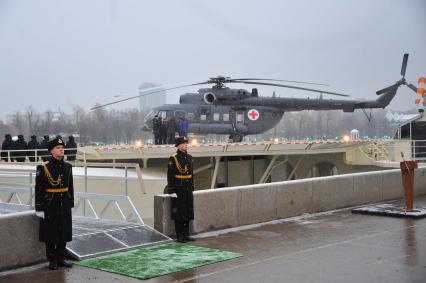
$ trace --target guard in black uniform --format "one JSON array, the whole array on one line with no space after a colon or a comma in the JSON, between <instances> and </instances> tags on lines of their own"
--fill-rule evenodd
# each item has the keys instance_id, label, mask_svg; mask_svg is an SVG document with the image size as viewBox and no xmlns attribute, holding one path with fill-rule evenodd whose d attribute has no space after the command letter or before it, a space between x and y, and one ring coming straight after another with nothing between
<instances>
[{"instance_id":1,"label":"guard in black uniform","mask_svg":"<svg viewBox=\"0 0 426 283\"><path fill-rule=\"evenodd\" d=\"M35 192L35 205L36 215L40 217L39 240L45 242L46 246L46 255L49 262L49 269L56 270L58 266L69 267L73 265L65 261L66 249L66 242L72 241L72 217L71 208L74 207L74 194L72 168L71 164L64 161L64 143L62 139L57 138L49 142L48 149L51 155L48 161L42 163L42 165L37 166Z\"/></svg>"},{"instance_id":2,"label":"guard in black uniform","mask_svg":"<svg viewBox=\"0 0 426 283\"><path fill-rule=\"evenodd\" d=\"M40 154L43 161L47 161L49 158L48 146L50 141L49 139L49 135L44 135L44 139L41 141L40 148L42 149L46 149L46 151L40 151Z\"/></svg>"},{"instance_id":3,"label":"guard in black uniform","mask_svg":"<svg viewBox=\"0 0 426 283\"><path fill-rule=\"evenodd\" d=\"M175 222L176 237L178 242L194 241L194 239L189 236L189 222L194 219L193 202L193 192L194 188L193 181L193 165L192 156L187 153L188 138L184 137L180 137L175 140L175 145L179 150L169 158L168 169L168 193L172 194L171 207L171 217Z\"/></svg>"}]
</instances>

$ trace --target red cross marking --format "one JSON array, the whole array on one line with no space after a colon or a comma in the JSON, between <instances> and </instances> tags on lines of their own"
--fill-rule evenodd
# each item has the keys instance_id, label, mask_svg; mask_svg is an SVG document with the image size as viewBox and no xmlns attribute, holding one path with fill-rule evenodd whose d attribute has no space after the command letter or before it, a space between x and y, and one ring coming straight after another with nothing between
<instances>
[{"instance_id":1,"label":"red cross marking","mask_svg":"<svg viewBox=\"0 0 426 283\"><path fill-rule=\"evenodd\" d=\"M259 112L257 110L253 109L251 109L248 113L250 119L251 117L251 120L257 120L258 116L259 116Z\"/></svg>"}]
</instances>

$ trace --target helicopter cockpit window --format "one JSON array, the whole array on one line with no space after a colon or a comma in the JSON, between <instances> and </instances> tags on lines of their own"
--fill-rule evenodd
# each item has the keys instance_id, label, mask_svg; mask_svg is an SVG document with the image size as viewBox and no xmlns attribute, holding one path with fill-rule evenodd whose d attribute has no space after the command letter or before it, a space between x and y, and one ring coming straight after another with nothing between
<instances>
[{"instance_id":1,"label":"helicopter cockpit window","mask_svg":"<svg viewBox=\"0 0 426 283\"><path fill-rule=\"evenodd\" d=\"M225 113L224 115L223 113L223 121L229 121L229 113Z\"/></svg>"},{"instance_id":2,"label":"helicopter cockpit window","mask_svg":"<svg viewBox=\"0 0 426 283\"><path fill-rule=\"evenodd\" d=\"M165 111L160 111L158 115L159 115L159 118L160 116L163 120L166 119L167 116L167 112Z\"/></svg>"},{"instance_id":3,"label":"helicopter cockpit window","mask_svg":"<svg viewBox=\"0 0 426 283\"><path fill-rule=\"evenodd\" d=\"M213 116L213 120L215 121L219 121L220 119L220 114L218 113L214 113Z\"/></svg>"}]
</instances>

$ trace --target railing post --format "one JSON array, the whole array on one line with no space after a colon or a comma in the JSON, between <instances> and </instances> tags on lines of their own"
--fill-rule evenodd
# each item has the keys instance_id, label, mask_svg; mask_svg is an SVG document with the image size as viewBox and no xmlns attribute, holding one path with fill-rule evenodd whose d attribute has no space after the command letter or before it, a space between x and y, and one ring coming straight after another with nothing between
<instances>
[{"instance_id":1,"label":"railing post","mask_svg":"<svg viewBox=\"0 0 426 283\"><path fill-rule=\"evenodd\" d=\"M128 167L126 163L125 168L125 195L128 196Z\"/></svg>"},{"instance_id":2,"label":"railing post","mask_svg":"<svg viewBox=\"0 0 426 283\"><path fill-rule=\"evenodd\" d=\"M412 141L413 145L412 156L412 160L416 161L414 160L416 160L416 141L414 140Z\"/></svg>"},{"instance_id":3,"label":"railing post","mask_svg":"<svg viewBox=\"0 0 426 283\"><path fill-rule=\"evenodd\" d=\"M88 190L87 187L87 165L85 162L84 167L84 190L86 194ZM83 210L84 216L86 216L86 200L84 197Z\"/></svg>"},{"instance_id":4,"label":"railing post","mask_svg":"<svg viewBox=\"0 0 426 283\"><path fill-rule=\"evenodd\" d=\"M29 172L29 199L28 204L29 204L31 209L33 208L32 203L33 196L32 185L32 172Z\"/></svg>"}]
</instances>

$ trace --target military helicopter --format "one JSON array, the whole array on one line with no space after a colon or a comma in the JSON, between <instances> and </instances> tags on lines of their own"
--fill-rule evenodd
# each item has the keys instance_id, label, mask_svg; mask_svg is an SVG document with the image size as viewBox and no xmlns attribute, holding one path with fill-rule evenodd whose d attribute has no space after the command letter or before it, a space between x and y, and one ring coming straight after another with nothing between
<instances>
[{"instance_id":1,"label":"military helicopter","mask_svg":"<svg viewBox=\"0 0 426 283\"><path fill-rule=\"evenodd\" d=\"M180 96L179 104L167 104L154 108L145 116L143 129L148 131L152 130L154 116L157 115L167 120L173 118L179 119L185 117L189 122L189 132L196 134L228 134L231 142L241 142L244 136L262 133L272 128L282 119L284 112L308 110L336 110L340 109L346 112L353 112L357 109L385 108L395 96L399 86L406 85L416 92L416 86L406 83L405 76L408 58L408 54L404 54L401 71L402 78L394 84L381 90L377 91L378 99L365 101L361 100L346 100L324 99L322 94L328 94L336 96L349 96L344 94L308 88L284 84L280 82L324 85L315 83L272 79L252 78L243 78L233 79L229 77L217 76L203 82L178 86L159 90L147 90L142 94L101 105L93 107L92 110L146 95L150 95L162 91L198 85L213 84L212 87L199 89L197 93L186 93ZM256 88L249 91L245 89L233 89L224 85L232 83L273 86L320 93L319 98L292 98L270 97L260 97Z\"/></svg>"}]
</instances>

